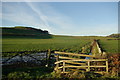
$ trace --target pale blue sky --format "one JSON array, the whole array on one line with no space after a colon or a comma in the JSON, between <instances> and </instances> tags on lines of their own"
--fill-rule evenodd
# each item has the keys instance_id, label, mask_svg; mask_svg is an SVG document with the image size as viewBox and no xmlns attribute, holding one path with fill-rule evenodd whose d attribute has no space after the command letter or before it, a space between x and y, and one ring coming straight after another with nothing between
<instances>
[{"instance_id":1,"label":"pale blue sky","mask_svg":"<svg viewBox=\"0 0 120 80\"><path fill-rule=\"evenodd\" d=\"M77 36L84 35L103 35L101 36L107 35L118 32L118 3L116 2L45 2L47 3L39 2L3 2L2 5L2 13L1 12L0 14L2 14L2 19L3 24L1 25L0 26L15 26L19 25L26 26L30 26L41 29L46 30L48 30L50 33L58 35L73 35Z\"/></svg>"}]
</instances>

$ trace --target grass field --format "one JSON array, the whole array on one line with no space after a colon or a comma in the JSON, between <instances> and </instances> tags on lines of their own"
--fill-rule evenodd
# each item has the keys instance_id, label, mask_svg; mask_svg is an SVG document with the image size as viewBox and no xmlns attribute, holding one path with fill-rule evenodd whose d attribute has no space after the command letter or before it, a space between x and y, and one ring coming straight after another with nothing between
<instances>
[{"instance_id":1,"label":"grass field","mask_svg":"<svg viewBox=\"0 0 120 80\"><path fill-rule=\"evenodd\" d=\"M108 40L104 39L99 41L100 46L102 49L104 51L108 53L119 53L120 52L118 47L119 43L119 40Z\"/></svg>"},{"instance_id":2,"label":"grass field","mask_svg":"<svg viewBox=\"0 0 120 80\"><path fill-rule=\"evenodd\" d=\"M3 38L2 41L2 52L14 52L29 51L34 51L36 52L45 51L49 49L53 50L52 51L56 50L68 52L77 52L75 53L81 52L82 47L86 45L86 44L90 44L94 39L100 39L100 47L101 47L103 51L110 53L118 53L118 40L106 40L110 38L105 37L91 37L87 36L89 37L85 36L87 37L82 36L84 37L80 36L82 37L76 36L59 36L53 35L52 38L48 39L41 39L25 38L26 37L22 38ZM111 37L110 39L112 39Z\"/></svg>"},{"instance_id":3,"label":"grass field","mask_svg":"<svg viewBox=\"0 0 120 80\"><path fill-rule=\"evenodd\" d=\"M81 47L82 47L87 44L91 42L93 40L91 39L86 39L86 40L83 38L79 37L63 36L53 36L53 38L49 39L28 39L22 38L24 39L20 38L21 39L17 38L5 38L1 39L3 40L2 42L3 52L10 52L25 51L44 51L49 49L54 50L61 50L65 51L63 50L76 51L81 51Z\"/></svg>"}]
</instances>

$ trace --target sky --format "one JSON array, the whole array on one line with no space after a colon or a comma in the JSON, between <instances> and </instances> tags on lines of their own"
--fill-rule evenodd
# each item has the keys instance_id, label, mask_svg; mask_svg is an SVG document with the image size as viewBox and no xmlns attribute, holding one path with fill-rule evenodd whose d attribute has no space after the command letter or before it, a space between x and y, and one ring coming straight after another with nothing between
<instances>
[{"instance_id":1,"label":"sky","mask_svg":"<svg viewBox=\"0 0 120 80\"><path fill-rule=\"evenodd\" d=\"M0 15L2 15L2 17L0 17L2 19L2 23L0 26L6 27L17 26L23 26L32 27L44 30L48 30L51 34L58 35L63 35L82 36L104 36L109 35L114 33L118 33L118 3L116 2L2 2L2 8L2 12L0 12Z\"/></svg>"}]
</instances>

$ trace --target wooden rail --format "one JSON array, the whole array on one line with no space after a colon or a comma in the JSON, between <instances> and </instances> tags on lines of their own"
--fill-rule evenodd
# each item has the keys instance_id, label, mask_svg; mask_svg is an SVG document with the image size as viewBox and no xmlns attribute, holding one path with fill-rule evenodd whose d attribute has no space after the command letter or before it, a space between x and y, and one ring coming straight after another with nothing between
<instances>
[{"instance_id":1,"label":"wooden rail","mask_svg":"<svg viewBox=\"0 0 120 80\"><path fill-rule=\"evenodd\" d=\"M81 54L75 53L71 53L61 52L55 51L55 54L61 54L66 55L77 56L90 57L94 57L96 56L90 55Z\"/></svg>"},{"instance_id":2,"label":"wooden rail","mask_svg":"<svg viewBox=\"0 0 120 80\"><path fill-rule=\"evenodd\" d=\"M83 59L79 60L63 60L55 62L55 64L58 64L63 63L63 65L62 66L58 66L57 70L58 69L62 69L62 70L63 73L67 71L64 69L69 68L87 68L86 71L91 71L90 68L92 67L96 68L105 67L106 68L106 72L108 72L108 60L106 59L93 59L85 60L87 59ZM70 65L65 65L70 62L75 63L72 61L83 61L87 62L87 65L81 66L83 65L78 66ZM92 61L97 61L98 62L102 61L106 62L106 65L90 65L90 62L94 62Z\"/></svg>"},{"instance_id":3,"label":"wooden rail","mask_svg":"<svg viewBox=\"0 0 120 80\"><path fill-rule=\"evenodd\" d=\"M56 63L55 61L56 66L55 70L57 71L61 70L61 73L69 73L67 72L66 71L67 68L72 69L73 68L82 69L86 69L86 71L91 71L91 68L106 68L106 72L108 72L108 60L106 59L93 59L95 56L93 55L87 55L83 54L71 53L61 52L55 51ZM105 65L91 65L92 62L105 62ZM73 58L68 56L75 56L82 57L80 56L85 57L90 57L91 59L87 59ZM104 72L103 70L102 72Z\"/></svg>"},{"instance_id":4,"label":"wooden rail","mask_svg":"<svg viewBox=\"0 0 120 80\"><path fill-rule=\"evenodd\" d=\"M74 58L68 57L59 56L59 60L60 59L64 59L71 60L76 60L74 59L79 60L78 58ZM58 56L54 56L57 57L58 57Z\"/></svg>"},{"instance_id":5,"label":"wooden rail","mask_svg":"<svg viewBox=\"0 0 120 80\"><path fill-rule=\"evenodd\" d=\"M60 63L64 61L66 62L77 61L107 61L107 59L80 59L76 60L77 59L73 60L62 60L55 62L55 64Z\"/></svg>"}]
</instances>

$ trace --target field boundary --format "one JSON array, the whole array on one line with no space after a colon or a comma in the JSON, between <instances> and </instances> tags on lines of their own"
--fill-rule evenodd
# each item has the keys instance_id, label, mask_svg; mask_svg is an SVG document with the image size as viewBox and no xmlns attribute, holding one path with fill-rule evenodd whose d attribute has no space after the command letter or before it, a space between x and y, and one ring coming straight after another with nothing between
<instances>
[{"instance_id":1,"label":"field boundary","mask_svg":"<svg viewBox=\"0 0 120 80\"><path fill-rule=\"evenodd\" d=\"M65 68L86 68L86 71L88 71L88 72L92 70L90 68L98 68L99 67L100 68L100 67L105 67L106 68L106 73L108 73L108 60L107 59L96 59L96 60L95 59L87 60L86 59L83 60L82 58L81 60L61 60L61 61L58 61L54 63L57 65L56 70L58 71L60 68L62 73L63 72L63 73L66 72ZM83 66L83 65L80 65L80 66L75 66L75 65L66 65L66 63L73 62L74 63L73 61L86 61L87 65ZM102 61L102 62L106 62L106 65L90 65L90 62L93 62L94 61L94 62L99 62ZM94 72L98 72L98 71L94 71ZM105 71L101 71L101 72L105 72ZM62 65L60 65L61 63ZM75 63L76 64L76 63Z\"/></svg>"},{"instance_id":2,"label":"field boundary","mask_svg":"<svg viewBox=\"0 0 120 80\"><path fill-rule=\"evenodd\" d=\"M59 72L64 73L68 73L70 72L65 70L68 68L74 68L78 69L79 67L79 69L84 68L86 72L87 70L87 72L91 71L91 68L105 68L105 71L100 71L99 72L100 72L104 72L108 73L108 59L94 59L93 60L93 55L86 55L82 54L68 53L55 51L56 62L54 64L57 66L53 69L57 72L61 71ZM91 57L92 59L84 59L72 58L68 56L63 56L65 55L78 56L82 56L83 58L83 56L87 57ZM92 65L90 64L94 62L97 62L95 63L100 62L104 62L104 65ZM93 71L97 73L98 71Z\"/></svg>"}]
</instances>

